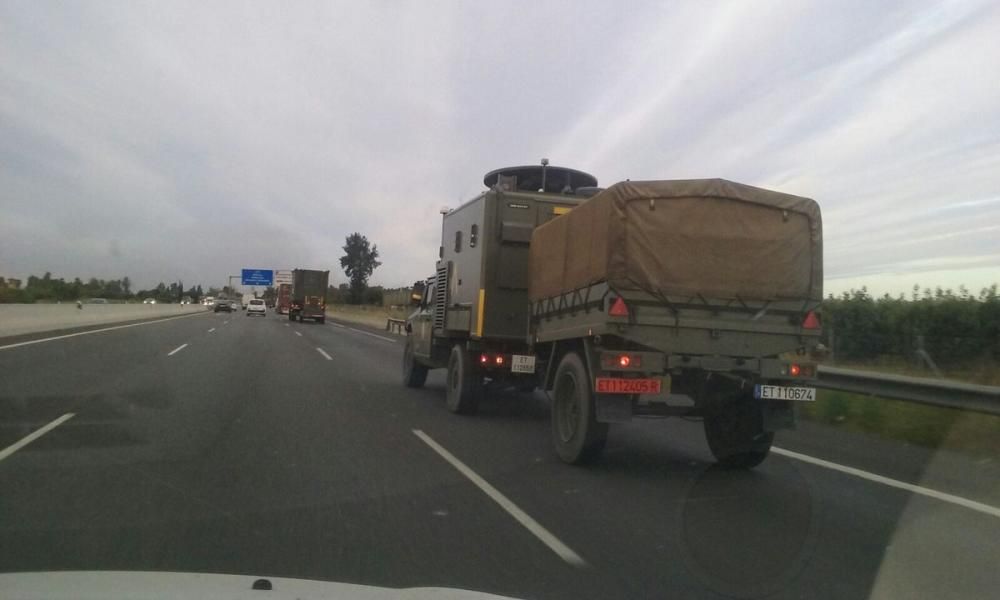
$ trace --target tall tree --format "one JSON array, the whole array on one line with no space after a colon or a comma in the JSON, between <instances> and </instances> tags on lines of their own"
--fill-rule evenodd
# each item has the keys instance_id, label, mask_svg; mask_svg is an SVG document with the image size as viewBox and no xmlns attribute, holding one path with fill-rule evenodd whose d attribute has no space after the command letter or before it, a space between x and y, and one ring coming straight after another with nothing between
<instances>
[{"instance_id":1,"label":"tall tree","mask_svg":"<svg viewBox=\"0 0 1000 600\"><path fill-rule=\"evenodd\" d=\"M350 281L350 297L353 304L360 303L369 278L374 270L382 264L377 260L378 256L377 246L370 244L366 237L356 232L347 237L343 249L345 254L340 260L341 265Z\"/></svg>"}]
</instances>

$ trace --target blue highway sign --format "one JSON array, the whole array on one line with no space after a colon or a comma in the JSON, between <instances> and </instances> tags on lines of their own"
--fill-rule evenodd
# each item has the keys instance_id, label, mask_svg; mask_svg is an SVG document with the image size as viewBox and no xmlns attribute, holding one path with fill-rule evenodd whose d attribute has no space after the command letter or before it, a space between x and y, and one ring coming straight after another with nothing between
<instances>
[{"instance_id":1,"label":"blue highway sign","mask_svg":"<svg viewBox=\"0 0 1000 600\"><path fill-rule=\"evenodd\" d=\"M273 283L273 270L259 269L242 269L242 285L259 286L271 286Z\"/></svg>"}]
</instances>

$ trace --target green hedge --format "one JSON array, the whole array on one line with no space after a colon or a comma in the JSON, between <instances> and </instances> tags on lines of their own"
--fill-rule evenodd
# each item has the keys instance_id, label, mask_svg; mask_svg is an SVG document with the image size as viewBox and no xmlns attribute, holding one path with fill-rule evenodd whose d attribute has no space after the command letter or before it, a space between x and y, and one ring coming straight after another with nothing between
<instances>
[{"instance_id":1,"label":"green hedge","mask_svg":"<svg viewBox=\"0 0 1000 600\"><path fill-rule=\"evenodd\" d=\"M888 356L914 357L919 348L924 348L941 367L952 367L979 361L1000 361L1000 298L995 284L974 296L961 287L957 294L951 290L915 290L909 298L885 296L873 299L864 288L828 298L823 305L823 342L832 349L836 360L846 362L865 362Z\"/></svg>"}]
</instances>

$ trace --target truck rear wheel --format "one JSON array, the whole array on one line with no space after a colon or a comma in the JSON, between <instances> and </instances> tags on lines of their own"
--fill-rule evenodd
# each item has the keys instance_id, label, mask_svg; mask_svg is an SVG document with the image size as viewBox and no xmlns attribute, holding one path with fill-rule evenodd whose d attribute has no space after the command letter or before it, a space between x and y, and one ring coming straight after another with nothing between
<instances>
[{"instance_id":1,"label":"truck rear wheel","mask_svg":"<svg viewBox=\"0 0 1000 600\"><path fill-rule=\"evenodd\" d=\"M606 443L608 428L608 424L596 422L594 397L586 367L578 354L571 351L563 357L556 372L554 384L554 393L551 411L552 435L555 449L560 459L569 464L582 464L591 462L599 457Z\"/></svg>"},{"instance_id":2,"label":"truck rear wheel","mask_svg":"<svg viewBox=\"0 0 1000 600\"><path fill-rule=\"evenodd\" d=\"M413 349L412 338L408 336L404 348L402 363L402 368L403 382L406 387L419 388L423 386L427 378L428 370L426 366L416 363L413 353Z\"/></svg>"},{"instance_id":3,"label":"truck rear wheel","mask_svg":"<svg viewBox=\"0 0 1000 600\"><path fill-rule=\"evenodd\" d=\"M482 378L477 366L470 353L463 348L460 344L456 344L451 351L448 365L447 384L447 407L452 413L469 415L476 413L483 391Z\"/></svg>"},{"instance_id":4,"label":"truck rear wheel","mask_svg":"<svg viewBox=\"0 0 1000 600\"><path fill-rule=\"evenodd\" d=\"M765 431L763 425L763 416L759 406L753 399L744 395L719 407L704 417L704 428L707 442L713 455L721 466L733 469L750 469L762 463L768 455L774 438L774 433Z\"/></svg>"}]
</instances>

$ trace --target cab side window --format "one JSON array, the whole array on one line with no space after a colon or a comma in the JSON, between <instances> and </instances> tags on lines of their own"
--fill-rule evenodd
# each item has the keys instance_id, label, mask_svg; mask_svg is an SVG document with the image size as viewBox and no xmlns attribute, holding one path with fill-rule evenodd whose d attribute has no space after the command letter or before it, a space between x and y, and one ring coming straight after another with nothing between
<instances>
[{"instance_id":1,"label":"cab side window","mask_svg":"<svg viewBox=\"0 0 1000 600\"><path fill-rule=\"evenodd\" d=\"M454 251L457 253L461 252L462 236L462 231L460 230L455 232L455 236Z\"/></svg>"}]
</instances>

